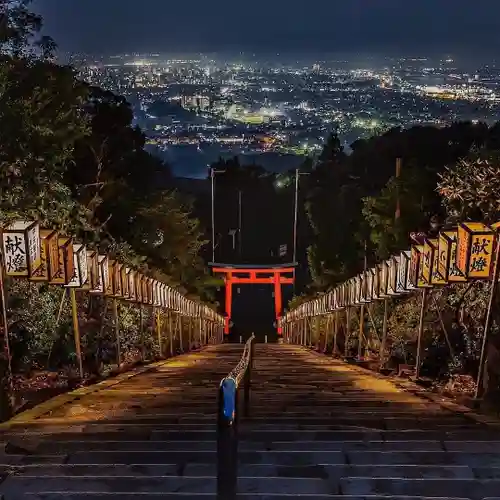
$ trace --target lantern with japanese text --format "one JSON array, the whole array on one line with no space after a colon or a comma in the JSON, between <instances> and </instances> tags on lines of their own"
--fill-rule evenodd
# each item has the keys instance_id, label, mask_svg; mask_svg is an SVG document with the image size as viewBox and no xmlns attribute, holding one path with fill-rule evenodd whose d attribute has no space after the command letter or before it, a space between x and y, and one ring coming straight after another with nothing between
<instances>
[{"instance_id":1,"label":"lantern with japanese text","mask_svg":"<svg viewBox=\"0 0 500 500\"><path fill-rule=\"evenodd\" d=\"M58 244L58 235L56 230L42 229L40 231L41 248L40 259L40 266L31 273L30 280L37 282L49 282L51 277L51 271L50 264L51 260L57 264L59 251Z\"/></svg>"},{"instance_id":2,"label":"lantern with japanese text","mask_svg":"<svg viewBox=\"0 0 500 500\"><path fill-rule=\"evenodd\" d=\"M136 281L135 277L136 271L130 268L127 268L126 270L128 285L129 297L128 297L130 301L134 301L134 303L137 299L136 294Z\"/></svg>"},{"instance_id":3,"label":"lantern with japanese text","mask_svg":"<svg viewBox=\"0 0 500 500\"><path fill-rule=\"evenodd\" d=\"M438 271L440 276L447 282L465 282L466 279L459 270L456 265L457 247L457 230L447 230L441 232L439 238L438 252L439 254Z\"/></svg>"},{"instance_id":4,"label":"lantern with japanese text","mask_svg":"<svg viewBox=\"0 0 500 500\"><path fill-rule=\"evenodd\" d=\"M426 238L424 242L422 255L420 256L421 260L420 266L421 268L421 277L426 284L431 284L432 280L433 267L434 259L436 255L437 251L438 241L437 239L430 239Z\"/></svg>"},{"instance_id":5,"label":"lantern with japanese text","mask_svg":"<svg viewBox=\"0 0 500 500\"><path fill-rule=\"evenodd\" d=\"M122 297L125 299L129 299L130 296L129 291L129 284L127 270L129 269L126 265L122 265L120 269L120 279L122 291Z\"/></svg>"},{"instance_id":6,"label":"lantern with japanese text","mask_svg":"<svg viewBox=\"0 0 500 500\"><path fill-rule=\"evenodd\" d=\"M456 264L458 269L466 278L473 279L489 279L492 269L492 260L495 238L495 234L494 230L482 223L475 223L470 222L459 224L457 234L457 253Z\"/></svg>"},{"instance_id":7,"label":"lantern with japanese text","mask_svg":"<svg viewBox=\"0 0 500 500\"><path fill-rule=\"evenodd\" d=\"M113 266L112 280L113 284L113 296L120 298L123 297L122 278L122 270L124 266L123 264L117 261L114 261Z\"/></svg>"},{"instance_id":8,"label":"lantern with japanese text","mask_svg":"<svg viewBox=\"0 0 500 500\"><path fill-rule=\"evenodd\" d=\"M144 304L149 304L148 297L148 278L142 274L141 278L142 302Z\"/></svg>"},{"instance_id":9,"label":"lantern with japanese text","mask_svg":"<svg viewBox=\"0 0 500 500\"><path fill-rule=\"evenodd\" d=\"M378 295L381 299L389 297L388 290L388 269L386 261L381 262L376 268L378 276L378 281L379 291Z\"/></svg>"},{"instance_id":10,"label":"lantern with japanese text","mask_svg":"<svg viewBox=\"0 0 500 500\"><path fill-rule=\"evenodd\" d=\"M16 221L3 230L2 234L3 242L3 252L5 271L8 276L17 277L28 277L37 270L41 263L41 252L40 229L37 222L27 221Z\"/></svg>"},{"instance_id":11,"label":"lantern with japanese text","mask_svg":"<svg viewBox=\"0 0 500 500\"><path fill-rule=\"evenodd\" d=\"M73 244L73 258L74 266L72 280L66 285L71 288L81 288L85 286L88 280L88 268L87 251L85 245L79 244Z\"/></svg>"},{"instance_id":12,"label":"lantern with japanese text","mask_svg":"<svg viewBox=\"0 0 500 500\"><path fill-rule=\"evenodd\" d=\"M415 290L415 286L411 282L409 274L411 255L411 251L402 251L399 257L398 266L398 270L397 293L406 293L410 291Z\"/></svg>"},{"instance_id":13,"label":"lantern with japanese text","mask_svg":"<svg viewBox=\"0 0 500 500\"><path fill-rule=\"evenodd\" d=\"M147 278L146 282L147 294L147 302L149 305L153 305L153 281L155 281L151 278Z\"/></svg>"},{"instance_id":14,"label":"lantern with japanese text","mask_svg":"<svg viewBox=\"0 0 500 500\"><path fill-rule=\"evenodd\" d=\"M425 281L423 277L424 253L424 245L413 245L411 251L409 274L410 281L413 286L417 288L425 288L430 286Z\"/></svg>"},{"instance_id":15,"label":"lantern with japanese text","mask_svg":"<svg viewBox=\"0 0 500 500\"><path fill-rule=\"evenodd\" d=\"M98 288L100 281L100 276L98 256L98 252L95 250L87 250L88 273L89 277L87 283L87 285L83 287L93 291Z\"/></svg>"},{"instance_id":16,"label":"lantern with japanese text","mask_svg":"<svg viewBox=\"0 0 500 500\"><path fill-rule=\"evenodd\" d=\"M72 280L74 273L74 266L73 243L72 238L59 236L58 239L58 246L57 261L53 261L55 255L49 256L49 262L51 277L50 284L59 285L67 285Z\"/></svg>"},{"instance_id":17,"label":"lantern with japanese text","mask_svg":"<svg viewBox=\"0 0 500 500\"><path fill-rule=\"evenodd\" d=\"M386 261L388 269L388 282L387 291L388 295L392 296L399 295L399 293L397 290L397 285L398 263L399 257L390 257L392 258Z\"/></svg>"},{"instance_id":18,"label":"lantern with japanese text","mask_svg":"<svg viewBox=\"0 0 500 500\"><path fill-rule=\"evenodd\" d=\"M426 239L424 246L423 279L429 284L434 286L438 285L439 286L446 285L447 281L438 273L439 263L439 238L433 238L431 239Z\"/></svg>"},{"instance_id":19,"label":"lantern with japanese text","mask_svg":"<svg viewBox=\"0 0 500 500\"><path fill-rule=\"evenodd\" d=\"M109 275L108 264L106 255L101 255L97 254L97 280L92 287L90 291L91 295L92 294L104 295L109 279Z\"/></svg>"},{"instance_id":20,"label":"lantern with japanese text","mask_svg":"<svg viewBox=\"0 0 500 500\"><path fill-rule=\"evenodd\" d=\"M139 304L143 304L142 287L142 274L138 272L135 272L135 278L134 276L135 282L135 290L136 300Z\"/></svg>"}]
</instances>

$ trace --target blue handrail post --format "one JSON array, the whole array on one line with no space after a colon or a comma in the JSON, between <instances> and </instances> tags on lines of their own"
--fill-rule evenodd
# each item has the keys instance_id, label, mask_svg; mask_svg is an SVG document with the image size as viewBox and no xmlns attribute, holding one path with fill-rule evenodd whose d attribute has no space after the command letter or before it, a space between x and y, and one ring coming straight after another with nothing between
<instances>
[{"instance_id":1,"label":"blue handrail post","mask_svg":"<svg viewBox=\"0 0 500 500\"><path fill-rule=\"evenodd\" d=\"M237 365L228 376L221 381L218 391L217 412L217 500L235 500L237 495L238 459L238 433L239 411L239 393L238 389L242 380L244 384L244 411L247 416L249 409L251 369L253 362L253 341L255 337L252 333L250 339L246 342L242 357Z\"/></svg>"},{"instance_id":2,"label":"blue handrail post","mask_svg":"<svg viewBox=\"0 0 500 500\"><path fill-rule=\"evenodd\" d=\"M254 350L255 340L250 339L249 354L248 366L245 372L244 379L244 415L247 419L250 414L250 398L251 380L251 376L253 367L254 355Z\"/></svg>"},{"instance_id":3,"label":"blue handrail post","mask_svg":"<svg viewBox=\"0 0 500 500\"><path fill-rule=\"evenodd\" d=\"M236 498L237 490L237 447L238 443L237 436L237 392L235 386L224 386L224 380L219 387L218 408L217 443L217 496L218 500L231 500ZM229 391L234 390L233 400Z\"/></svg>"}]
</instances>

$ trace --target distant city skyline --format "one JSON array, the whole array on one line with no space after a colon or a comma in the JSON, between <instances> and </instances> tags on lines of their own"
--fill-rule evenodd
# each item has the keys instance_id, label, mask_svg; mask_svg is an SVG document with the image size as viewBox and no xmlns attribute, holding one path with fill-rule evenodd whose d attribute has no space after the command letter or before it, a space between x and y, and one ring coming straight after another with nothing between
<instances>
[{"instance_id":1,"label":"distant city skyline","mask_svg":"<svg viewBox=\"0 0 500 500\"><path fill-rule=\"evenodd\" d=\"M62 51L104 54L132 51L138 52L159 51L168 53L217 52L271 54L341 53L434 55L446 54L481 57L486 60L500 53L500 39L496 36L500 29L500 3L495 0L483 0L479 3L462 0L424 0L402 2L398 0L353 0L341 3L330 0L309 0L306 5L300 0L275 0L268 2L257 0L247 4L226 0L190 0L189 5L162 0L84 0L35 0L32 7L44 16L46 34L53 36Z\"/></svg>"}]
</instances>

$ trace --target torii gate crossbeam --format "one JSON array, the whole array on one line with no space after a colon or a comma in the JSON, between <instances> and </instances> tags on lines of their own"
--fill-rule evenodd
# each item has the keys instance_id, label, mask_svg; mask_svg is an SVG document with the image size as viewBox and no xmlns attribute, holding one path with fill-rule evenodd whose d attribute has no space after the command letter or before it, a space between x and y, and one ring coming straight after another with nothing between
<instances>
[{"instance_id":1,"label":"torii gate crossbeam","mask_svg":"<svg viewBox=\"0 0 500 500\"><path fill-rule=\"evenodd\" d=\"M290 285L295 283L295 270L296 264L292 264L261 266L218 264L212 263L211 266L214 274L224 275L225 287L225 335L229 334L230 325L232 313L232 287L236 284L274 284L275 311L276 321L278 325L283 312L282 293L281 285ZM282 328L277 326L278 335L282 335Z\"/></svg>"}]
</instances>

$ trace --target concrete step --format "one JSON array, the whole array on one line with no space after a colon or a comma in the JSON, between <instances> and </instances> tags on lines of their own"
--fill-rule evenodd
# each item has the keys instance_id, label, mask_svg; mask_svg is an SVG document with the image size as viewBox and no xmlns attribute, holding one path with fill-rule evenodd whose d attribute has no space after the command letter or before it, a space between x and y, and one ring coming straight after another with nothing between
<instances>
[{"instance_id":1,"label":"concrete step","mask_svg":"<svg viewBox=\"0 0 500 500\"><path fill-rule=\"evenodd\" d=\"M66 459L66 464L121 464L125 465L136 464L177 463L198 463L205 464L216 463L217 458L215 448L211 451L189 450L180 450L170 451L166 450L160 451L95 451L91 452L87 451L83 451L71 453Z\"/></svg>"},{"instance_id":2,"label":"concrete step","mask_svg":"<svg viewBox=\"0 0 500 500\"><path fill-rule=\"evenodd\" d=\"M500 445L500 440L493 440L494 437L499 438L498 434L490 433L486 430L470 431L446 432L419 430L373 430L360 428L343 430L290 430L279 427L272 429L261 429L257 426L246 426L242 423L238 433L240 441L261 442L268 442L361 441L437 441L446 443L446 449L450 451L472 450L482 446L486 446L485 451L495 451ZM52 447L55 443L74 442L131 442L144 441L148 442L191 441L214 441L218 438L215 426L207 430L202 430L191 428L179 430L174 426L163 429L144 427L132 428L124 430L110 430L97 428L93 430L83 430L79 432L65 432L57 434L45 433L33 433L27 434L17 433L3 434L0 446L15 447L24 447L29 451L33 451L38 446L48 442Z\"/></svg>"},{"instance_id":3,"label":"concrete step","mask_svg":"<svg viewBox=\"0 0 500 500\"><path fill-rule=\"evenodd\" d=\"M358 424L352 422L348 424L336 423L332 422L328 423L323 422L314 424L292 423L288 423L279 425L278 423L270 424L263 423L259 425L251 424L251 425L243 423L239 428L252 429L258 429L266 431L273 431L278 433L282 430L291 431L338 431L357 430L381 432L387 429L384 423L369 423L366 426L362 421ZM437 432L441 435L446 435L446 433L457 433L462 432L466 433L470 431L471 427L453 426L443 426L429 427L429 432ZM393 428L396 426L391 426L390 432L405 431L405 428ZM417 431L419 428L411 428L407 431Z\"/></svg>"},{"instance_id":4,"label":"concrete step","mask_svg":"<svg viewBox=\"0 0 500 500\"><path fill-rule=\"evenodd\" d=\"M440 497L392 496L376 496L340 495L301 495L309 500L416 500L470 500L463 497L458 498L446 497ZM65 493L29 493L24 496L30 500L102 500L103 496L98 493ZM181 493L175 493L141 494L107 493L104 498L118 498L121 500L134 500L139 497L142 500L155 500L160 497L170 499L186 499L187 494ZM238 494L235 500L289 500L296 495L262 494ZM216 496L209 494L188 494L189 500L216 500ZM496 498L488 498L483 500L500 500L500 496ZM4 500L12 500L8 498Z\"/></svg>"},{"instance_id":5,"label":"concrete step","mask_svg":"<svg viewBox=\"0 0 500 500\"><path fill-rule=\"evenodd\" d=\"M500 467L500 452L494 453L470 453L438 451L350 451L346 453L347 463L355 465L368 465L372 464L387 465L463 465L480 468L487 467Z\"/></svg>"},{"instance_id":6,"label":"concrete step","mask_svg":"<svg viewBox=\"0 0 500 500\"><path fill-rule=\"evenodd\" d=\"M22 433L13 433L5 434L0 437L2 443L9 442L20 446L39 443L43 440L58 441L81 441L85 440L114 441L147 441L151 440L170 441L199 441L212 440L216 439L216 430L214 427L208 430L203 430L191 428L177 431L176 426L172 425L171 427L164 430L158 430L147 427L131 428L126 430L126 432L118 430L97 429L93 430L83 430L79 432L71 432L69 431L56 434L39 432L35 433L31 432L27 435Z\"/></svg>"},{"instance_id":7,"label":"concrete step","mask_svg":"<svg viewBox=\"0 0 500 500\"><path fill-rule=\"evenodd\" d=\"M83 451L91 452L96 451L104 451L108 452L121 451L125 452L158 451L215 451L217 442L213 439L204 441L198 440L183 440L161 441L143 440L139 441L125 440L116 441L96 440L62 441L54 440L42 441L35 444L25 443L26 450L34 454L50 455L62 453L66 454Z\"/></svg>"},{"instance_id":8,"label":"concrete step","mask_svg":"<svg viewBox=\"0 0 500 500\"><path fill-rule=\"evenodd\" d=\"M493 467L475 468L467 466L377 465L348 465L320 464L305 466L284 466L268 464L241 464L238 469L240 477L256 477L301 478L334 479L358 477L416 479L422 478L437 479L500 479L500 467ZM211 477L216 475L216 464L177 463L179 464L143 464L119 465L107 464L55 465L49 464L14 466L0 466L0 474L11 472L17 476L48 477L114 477L127 476L134 477L167 476Z\"/></svg>"},{"instance_id":9,"label":"concrete step","mask_svg":"<svg viewBox=\"0 0 500 500\"><path fill-rule=\"evenodd\" d=\"M34 465L60 465L65 463L67 459L67 456L63 454L57 455L31 455L11 454L7 455L2 453L0 456L0 466Z\"/></svg>"},{"instance_id":10,"label":"concrete step","mask_svg":"<svg viewBox=\"0 0 500 500\"><path fill-rule=\"evenodd\" d=\"M443 497L447 496L468 498L476 500L481 500L486 497L492 497L499 494L500 490L500 480L496 479L487 480L455 479L414 479L374 478L343 478L340 482L342 493L350 495L401 495L413 495Z\"/></svg>"},{"instance_id":11,"label":"concrete step","mask_svg":"<svg viewBox=\"0 0 500 500\"><path fill-rule=\"evenodd\" d=\"M185 431L191 431L200 429L200 427L204 430L216 430L216 417L212 421L195 423L194 421L190 423L180 422L180 423L149 420L134 423L133 419L123 421L114 419L109 421L103 420L98 422L86 422L81 425L75 426L73 425L62 428L60 423L48 425L40 423L36 424L13 426L9 434L15 429L15 434L30 435L32 434L37 436L41 434L62 435L76 429L80 432L96 433L107 432L121 432L125 433L135 430L139 432L159 430L166 431L172 430ZM61 423L65 420L61 418Z\"/></svg>"},{"instance_id":12,"label":"concrete step","mask_svg":"<svg viewBox=\"0 0 500 500\"><path fill-rule=\"evenodd\" d=\"M239 449L239 464L269 464L295 466L307 466L325 463L332 464L373 465L464 465L481 468L488 467L500 467L500 453L469 453L421 450L405 451L336 450L302 450L298 451L290 450L243 450ZM170 451L98 451L90 452L86 451L71 453L66 459L66 464L121 464L125 465L138 464L181 463L196 463L200 464L215 463L216 459L216 451L176 450ZM36 456L24 463L37 463Z\"/></svg>"},{"instance_id":13,"label":"concrete step","mask_svg":"<svg viewBox=\"0 0 500 500\"><path fill-rule=\"evenodd\" d=\"M443 445L438 441L395 441L391 442L385 441L370 441L303 441L281 442L274 441L264 442L240 442L238 446L238 451L287 451L300 453L304 453L318 451L354 451L358 450L375 451L443 451Z\"/></svg>"},{"instance_id":14,"label":"concrete step","mask_svg":"<svg viewBox=\"0 0 500 500\"><path fill-rule=\"evenodd\" d=\"M18 498L28 492L63 492L126 493L130 492L159 493L216 493L216 479L212 477L183 477L171 476L127 477L47 477L11 476L2 483L0 489L7 499L11 496ZM340 494L338 482L333 484L327 480L312 478L240 478L238 480L238 492L243 493L265 493L297 495L306 494Z\"/></svg>"},{"instance_id":15,"label":"concrete step","mask_svg":"<svg viewBox=\"0 0 500 500\"><path fill-rule=\"evenodd\" d=\"M324 451L349 451L353 450L382 451L398 450L403 451L463 451L467 453L494 453L500 450L500 442L488 442L484 441L468 442L452 442L424 440L412 440L390 441L366 439L362 440L315 440L277 441L271 439L267 440L240 441L238 447L239 451L289 451L293 452ZM192 451L196 452L217 451L217 440L172 440L168 441L152 440L133 441L129 440L112 441L98 440L60 441L56 440L44 441L37 443L21 443L13 449L14 453L39 455L70 454L80 452L173 452L177 451L188 452ZM6 447L7 454L10 447Z\"/></svg>"}]
</instances>

